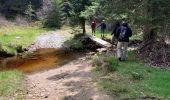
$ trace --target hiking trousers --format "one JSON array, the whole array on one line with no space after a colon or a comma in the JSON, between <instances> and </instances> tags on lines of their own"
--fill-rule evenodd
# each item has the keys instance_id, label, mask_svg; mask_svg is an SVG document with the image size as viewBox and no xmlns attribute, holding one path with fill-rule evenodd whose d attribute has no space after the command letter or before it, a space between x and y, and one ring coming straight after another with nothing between
<instances>
[{"instance_id":1,"label":"hiking trousers","mask_svg":"<svg viewBox=\"0 0 170 100\"><path fill-rule=\"evenodd\" d=\"M128 42L118 42L117 47L117 57L123 59L121 60L126 60L128 56L127 54Z\"/></svg>"}]
</instances>

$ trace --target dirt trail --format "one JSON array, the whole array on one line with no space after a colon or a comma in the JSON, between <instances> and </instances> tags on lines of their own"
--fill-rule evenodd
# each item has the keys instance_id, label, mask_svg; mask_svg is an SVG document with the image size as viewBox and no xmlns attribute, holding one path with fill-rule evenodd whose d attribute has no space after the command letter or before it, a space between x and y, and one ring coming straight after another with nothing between
<instances>
[{"instance_id":1,"label":"dirt trail","mask_svg":"<svg viewBox=\"0 0 170 100\"><path fill-rule=\"evenodd\" d=\"M81 57L69 62L65 63L64 65L56 66L56 69L54 69L46 71L26 75L27 94L25 99L28 100L114 100L108 96L97 87L96 83L92 79L91 71L92 67L91 65L91 61L85 59L85 57ZM37 40L39 42L37 42L33 45L32 46L33 49L42 48L49 48L49 45L47 47L43 44L48 44L52 42L51 46L50 47L56 47L61 46L66 37L56 32L50 32L45 35L41 35ZM60 44L56 46L56 42ZM55 40L54 41L54 42L51 41Z\"/></svg>"}]
</instances>

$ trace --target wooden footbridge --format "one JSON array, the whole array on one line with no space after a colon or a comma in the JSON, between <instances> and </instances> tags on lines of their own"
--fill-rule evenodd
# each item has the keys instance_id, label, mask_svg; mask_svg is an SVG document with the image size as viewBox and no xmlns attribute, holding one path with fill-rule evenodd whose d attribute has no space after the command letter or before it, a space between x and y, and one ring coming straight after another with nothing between
<instances>
[{"instance_id":1,"label":"wooden footbridge","mask_svg":"<svg viewBox=\"0 0 170 100\"><path fill-rule=\"evenodd\" d=\"M90 36L89 38L93 41L105 48L108 48L112 46L112 44L108 42L94 36Z\"/></svg>"}]
</instances>

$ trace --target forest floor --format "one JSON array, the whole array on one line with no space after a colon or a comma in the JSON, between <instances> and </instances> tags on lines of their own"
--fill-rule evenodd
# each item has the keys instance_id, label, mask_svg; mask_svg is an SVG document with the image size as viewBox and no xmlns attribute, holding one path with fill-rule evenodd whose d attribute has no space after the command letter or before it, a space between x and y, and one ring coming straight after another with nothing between
<instances>
[{"instance_id":1,"label":"forest floor","mask_svg":"<svg viewBox=\"0 0 170 100\"><path fill-rule=\"evenodd\" d=\"M27 92L25 100L112 100L112 98L107 95L98 87L96 82L94 80L93 82L91 71L93 69L92 65L91 60L87 60L85 56L80 55L78 58L70 62L68 62L62 65L60 65L56 68L51 70L44 71L32 74L27 74L25 75L26 79ZM42 48L59 48L59 46L62 46L63 41L67 39L71 36L68 31L58 31L56 32L49 32L45 34L38 37L36 42L31 46L31 50Z\"/></svg>"}]
</instances>

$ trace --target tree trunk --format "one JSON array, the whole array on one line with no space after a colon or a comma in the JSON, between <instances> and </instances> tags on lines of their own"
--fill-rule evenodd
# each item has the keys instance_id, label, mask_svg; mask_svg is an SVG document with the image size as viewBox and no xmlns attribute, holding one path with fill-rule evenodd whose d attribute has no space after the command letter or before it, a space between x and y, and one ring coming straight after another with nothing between
<instances>
[{"instance_id":1,"label":"tree trunk","mask_svg":"<svg viewBox=\"0 0 170 100\"><path fill-rule=\"evenodd\" d=\"M86 34L86 30L85 23L85 19L83 17L82 22L82 24L83 34Z\"/></svg>"},{"instance_id":2,"label":"tree trunk","mask_svg":"<svg viewBox=\"0 0 170 100\"><path fill-rule=\"evenodd\" d=\"M150 0L146 0L145 3L144 10L145 8L144 12L144 16L149 20L145 20L147 21L145 22L143 32L144 32L143 36L143 40L144 44L148 44L148 42L153 43L151 41L155 42L154 41L156 40L157 35L153 26L154 26L152 22L152 19L154 15L154 5L152 4L150 4Z\"/></svg>"},{"instance_id":3,"label":"tree trunk","mask_svg":"<svg viewBox=\"0 0 170 100\"><path fill-rule=\"evenodd\" d=\"M157 34L154 29L150 29L146 30L143 36L143 38L144 44L148 42L149 41L155 42L154 41L156 40Z\"/></svg>"},{"instance_id":4,"label":"tree trunk","mask_svg":"<svg viewBox=\"0 0 170 100\"><path fill-rule=\"evenodd\" d=\"M150 33L151 29L151 25L150 27L149 23L147 23L144 25L143 36L143 42L146 42L150 40L151 38Z\"/></svg>"}]
</instances>

